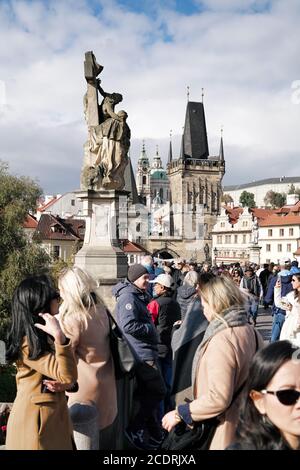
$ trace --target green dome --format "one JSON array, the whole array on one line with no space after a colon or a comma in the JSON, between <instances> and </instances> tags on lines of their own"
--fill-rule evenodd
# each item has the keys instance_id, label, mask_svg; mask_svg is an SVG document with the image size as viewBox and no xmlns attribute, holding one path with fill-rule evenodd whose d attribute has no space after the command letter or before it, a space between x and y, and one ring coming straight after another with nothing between
<instances>
[{"instance_id":1,"label":"green dome","mask_svg":"<svg viewBox=\"0 0 300 470\"><path fill-rule=\"evenodd\" d=\"M152 171L150 177L152 179L164 180L168 180L167 176L166 171L157 169L159 170Z\"/></svg>"}]
</instances>

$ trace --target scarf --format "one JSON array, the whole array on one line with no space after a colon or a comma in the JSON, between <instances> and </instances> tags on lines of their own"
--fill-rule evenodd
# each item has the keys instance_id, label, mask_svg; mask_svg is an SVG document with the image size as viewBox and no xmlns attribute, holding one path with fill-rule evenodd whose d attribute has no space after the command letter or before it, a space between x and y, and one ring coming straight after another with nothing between
<instances>
[{"instance_id":1,"label":"scarf","mask_svg":"<svg viewBox=\"0 0 300 470\"><path fill-rule=\"evenodd\" d=\"M198 347L194 357L192 369L192 385L194 384L196 373L196 371L199 360L200 353L203 346L215 335L221 331L227 328L233 328L238 326L242 326L247 324L247 315L245 309L239 306L233 306L221 312L220 316L226 321L227 325L222 321L218 318L213 319L209 324L206 330L205 334L201 343Z\"/></svg>"}]
</instances>

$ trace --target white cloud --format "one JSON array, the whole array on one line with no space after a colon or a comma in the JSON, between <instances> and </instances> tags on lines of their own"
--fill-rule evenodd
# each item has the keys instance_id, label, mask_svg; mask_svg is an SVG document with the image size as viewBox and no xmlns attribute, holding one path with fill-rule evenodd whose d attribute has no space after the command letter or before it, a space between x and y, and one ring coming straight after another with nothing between
<instances>
[{"instance_id":1,"label":"white cloud","mask_svg":"<svg viewBox=\"0 0 300 470\"><path fill-rule=\"evenodd\" d=\"M78 187L86 129L83 117L82 100L86 86L83 73L84 51L93 50L105 70L101 74L103 89L121 92L125 98L121 106L129 113L128 121L132 131L131 157L135 163L141 148L141 139L145 137L149 156L154 155L156 142L165 161L167 157L169 129L173 129L174 154L178 156L186 103L186 86L190 85L190 100L201 100L201 87L205 88L205 104L210 153L217 154L219 147L220 126L224 124L224 139L227 170L225 182L234 183L271 176L300 174L300 163L296 158L300 142L298 129L300 106L291 102L292 82L300 78L298 61L300 4L296 0L267 2L210 0L198 3L209 7L209 11L186 16L157 3L157 16L151 19L145 15L127 11L114 1L102 1L102 11L96 16L86 0L52 0L47 4L41 1L14 0L0 3L0 80L5 83L6 105L0 108L0 158L9 161L14 171L38 177L46 192L63 192ZM271 8L253 15L254 4L269 3Z\"/></svg>"}]
</instances>

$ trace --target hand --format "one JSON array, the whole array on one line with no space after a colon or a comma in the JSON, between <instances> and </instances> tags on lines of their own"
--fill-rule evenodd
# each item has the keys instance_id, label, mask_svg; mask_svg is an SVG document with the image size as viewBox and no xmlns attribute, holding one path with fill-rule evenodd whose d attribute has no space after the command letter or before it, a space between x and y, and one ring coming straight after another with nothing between
<instances>
[{"instance_id":1,"label":"hand","mask_svg":"<svg viewBox=\"0 0 300 470\"><path fill-rule=\"evenodd\" d=\"M275 286L276 288L280 288L281 286L281 281L279 278L276 282Z\"/></svg>"},{"instance_id":2,"label":"hand","mask_svg":"<svg viewBox=\"0 0 300 470\"><path fill-rule=\"evenodd\" d=\"M44 325L37 323L34 325L38 328L42 330L53 337L56 343L61 344L61 345L65 343L66 339L65 335L64 334L56 317L48 313L39 313L39 316L41 316L45 322L45 325Z\"/></svg>"},{"instance_id":3,"label":"hand","mask_svg":"<svg viewBox=\"0 0 300 470\"><path fill-rule=\"evenodd\" d=\"M45 384L50 392L64 392L69 389L72 388L72 383L67 384L63 384L57 381L53 380L43 380L43 384Z\"/></svg>"},{"instance_id":4,"label":"hand","mask_svg":"<svg viewBox=\"0 0 300 470\"><path fill-rule=\"evenodd\" d=\"M174 410L169 412L163 417L162 422L162 424L163 428L169 432L178 424L179 420L178 421L176 410Z\"/></svg>"}]
</instances>

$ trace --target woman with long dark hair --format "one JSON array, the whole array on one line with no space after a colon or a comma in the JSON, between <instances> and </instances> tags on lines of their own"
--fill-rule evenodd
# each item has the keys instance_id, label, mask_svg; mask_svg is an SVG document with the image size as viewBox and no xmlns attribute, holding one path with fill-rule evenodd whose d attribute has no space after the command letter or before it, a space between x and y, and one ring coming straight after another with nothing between
<instances>
[{"instance_id":1,"label":"woman with long dark hair","mask_svg":"<svg viewBox=\"0 0 300 470\"><path fill-rule=\"evenodd\" d=\"M59 294L55 289L51 280L47 275L29 277L22 281L13 294L12 305L12 322L7 342L7 361L16 364L17 370L16 380L17 384L17 393L8 422L6 444L6 450L46 450L59 449L63 450L72 449L72 431L68 414L67 404L64 392L51 393L44 384L45 379L53 379L65 384L71 384L77 381L77 369L70 341L66 338L55 316L58 312L59 302Z\"/></svg>"},{"instance_id":2,"label":"woman with long dark hair","mask_svg":"<svg viewBox=\"0 0 300 470\"><path fill-rule=\"evenodd\" d=\"M300 348L300 271L293 274L291 280L293 291L289 292L285 297L281 297L281 283L280 278L276 283L274 289L274 302L277 307L286 310L286 315L285 320L282 327L280 335L280 340L288 340Z\"/></svg>"},{"instance_id":3,"label":"woman with long dark hair","mask_svg":"<svg viewBox=\"0 0 300 470\"><path fill-rule=\"evenodd\" d=\"M277 341L260 350L254 357L250 368L248 381L245 388L245 395L242 403L237 433L236 443L227 449L232 450L300 450L300 351L290 341Z\"/></svg>"}]
</instances>

